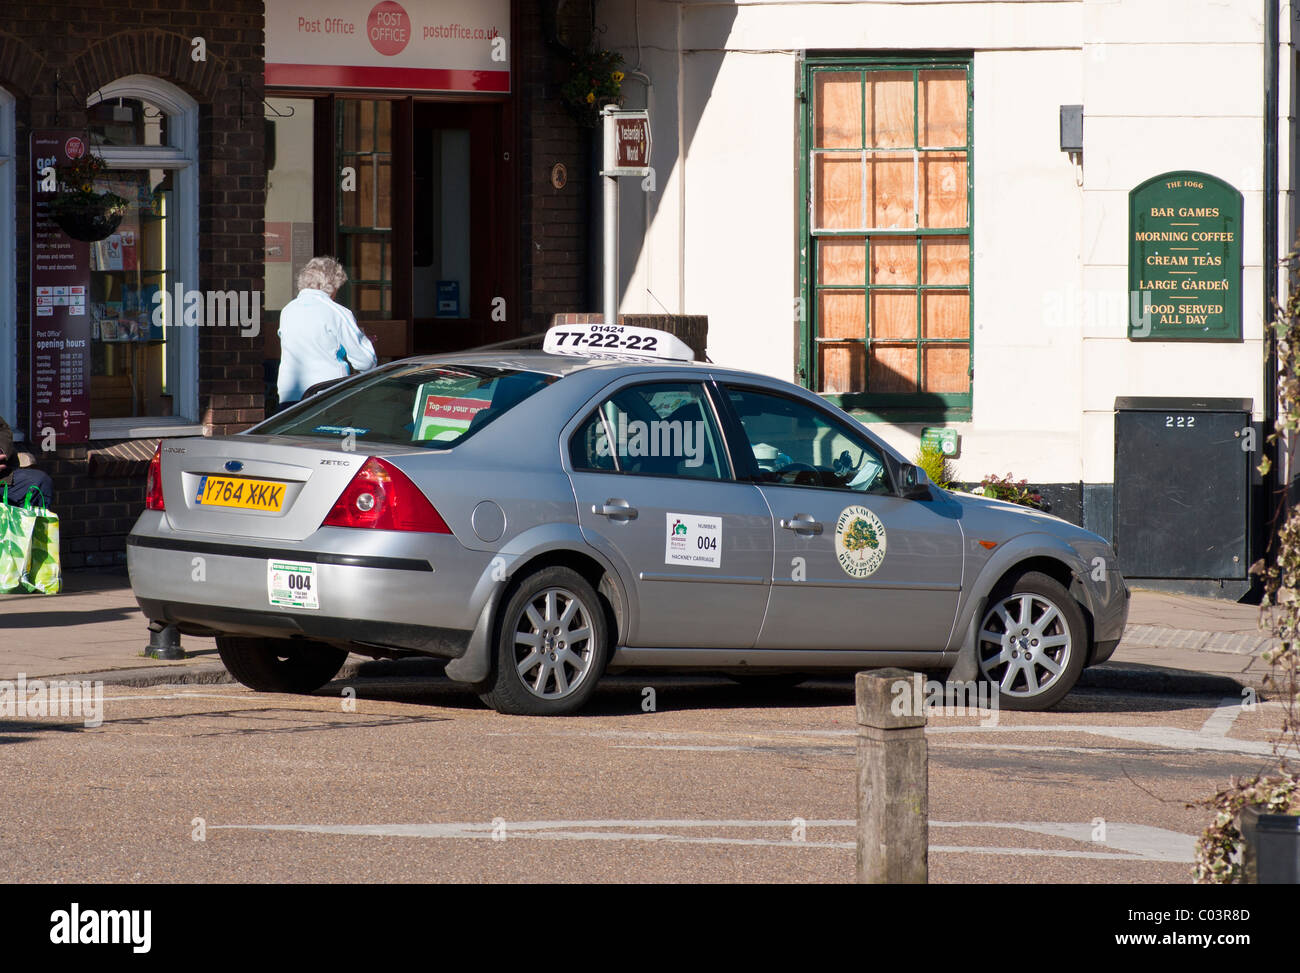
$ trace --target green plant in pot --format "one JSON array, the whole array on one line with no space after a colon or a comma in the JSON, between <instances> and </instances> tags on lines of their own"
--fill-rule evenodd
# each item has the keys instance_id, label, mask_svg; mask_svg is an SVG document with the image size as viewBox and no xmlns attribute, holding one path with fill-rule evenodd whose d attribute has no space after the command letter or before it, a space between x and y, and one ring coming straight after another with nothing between
<instances>
[{"instance_id":1,"label":"green plant in pot","mask_svg":"<svg viewBox=\"0 0 1300 973\"><path fill-rule=\"evenodd\" d=\"M93 242L105 239L116 230L127 210L130 201L114 193L96 191L95 180L108 168L101 157L87 151L79 158L57 168L56 173L60 189L47 203L49 216L69 237L84 242Z\"/></svg>"},{"instance_id":2,"label":"green plant in pot","mask_svg":"<svg viewBox=\"0 0 1300 973\"><path fill-rule=\"evenodd\" d=\"M1300 883L1300 774L1288 763L1288 756L1300 753L1300 507L1292 507L1278 532L1271 564L1262 559L1250 569L1263 580L1264 594L1261 605L1261 627L1271 632L1278 644L1262 656L1272 667L1264 679L1265 692L1282 705L1282 722L1272 738L1274 766L1245 779L1233 778L1229 786L1192 805L1213 808L1214 818L1196 843L1194 877L1198 883ZM1300 428L1300 288L1292 290L1282 316L1273 324L1279 364L1278 391L1278 419L1268 441L1289 440ZM1267 474L1272 463L1266 455L1259 467L1261 474Z\"/></svg>"},{"instance_id":3,"label":"green plant in pot","mask_svg":"<svg viewBox=\"0 0 1300 973\"><path fill-rule=\"evenodd\" d=\"M1040 493L1030 487L1026 479L1015 480L1010 472L1004 477L990 474L984 477L977 488L970 492L992 499L1009 502L1038 509L1047 509L1047 505Z\"/></svg>"}]
</instances>

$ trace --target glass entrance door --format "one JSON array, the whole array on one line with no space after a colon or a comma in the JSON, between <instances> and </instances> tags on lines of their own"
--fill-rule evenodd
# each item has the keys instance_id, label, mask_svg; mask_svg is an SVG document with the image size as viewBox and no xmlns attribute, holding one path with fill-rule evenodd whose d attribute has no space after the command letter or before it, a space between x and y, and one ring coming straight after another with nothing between
<instances>
[{"instance_id":1,"label":"glass entrance door","mask_svg":"<svg viewBox=\"0 0 1300 973\"><path fill-rule=\"evenodd\" d=\"M417 103L414 108L412 146L414 215L412 257L412 311L416 352L435 352L469 347L513 336L499 280L501 247L514 228L498 224L498 153L495 149L500 105Z\"/></svg>"}]
</instances>

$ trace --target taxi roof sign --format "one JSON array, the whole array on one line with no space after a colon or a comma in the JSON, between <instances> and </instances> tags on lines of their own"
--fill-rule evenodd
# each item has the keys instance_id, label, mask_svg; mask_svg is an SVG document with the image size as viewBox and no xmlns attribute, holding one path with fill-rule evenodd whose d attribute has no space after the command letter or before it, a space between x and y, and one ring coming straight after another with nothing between
<instances>
[{"instance_id":1,"label":"taxi roof sign","mask_svg":"<svg viewBox=\"0 0 1300 973\"><path fill-rule=\"evenodd\" d=\"M693 361L695 357L693 350L678 337L662 330L626 325L607 325L599 323L557 325L547 330L542 348L546 353L623 360L648 360Z\"/></svg>"}]
</instances>

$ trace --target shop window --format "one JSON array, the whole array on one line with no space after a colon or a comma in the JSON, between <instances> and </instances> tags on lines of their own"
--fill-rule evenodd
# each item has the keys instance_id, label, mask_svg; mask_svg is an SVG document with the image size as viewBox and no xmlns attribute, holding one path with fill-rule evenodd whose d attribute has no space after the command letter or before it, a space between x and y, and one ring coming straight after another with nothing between
<instances>
[{"instance_id":1,"label":"shop window","mask_svg":"<svg viewBox=\"0 0 1300 973\"><path fill-rule=\"evenodd\" d=\"M137 146L167 146L167 112L150 98L132 98L120 96L91 105L88 110L88 126L93 143L102 146L132 145Z\"/></svg>"},{"instance_id":2,"label":"shop window","mask_svg":"<svg viewBox=\"0 0 1300 973\"><path fill-rule=\"evenodd\" d=\"M803 370L811 387L849 408L904 411L938 417L968 415L971 401L971 74L969 62L811 62L806 66L805 194L809 241L804 260L805 299L810 323Z\"/></svg>"},{"instance_id":3,"label":"shop window","mask_svg":"<svg viewBox=\"0 0 1300 973\"><path fill-rule=\"evenodd\" d=\"M17 408L17 386L16 271L15 253L16 233L15 191L17 162L16 157L14 98L5 89L0 89L0 412L20 436Z\"/></svg>"},{"instance_id":4,"label":"shop window","mask_svg":"<svg viewBox=\"0 0 1300 973\"><path fill-rule=\"evenodd\" d=\"M88 103L88 129L93 147L109 166L97 185L128 200L128 209L114 235L91 245L89 298L92 330L91 439L158 434L197 422L198 327L184 326L174 295L198 289L197 216L197 104L178 88L158 79L133 75L101 87Z\"/></svg>"},{"instance_id":5,"label":"shop window","mask_svg":"<svg viewBox=\"0 0 1300 973\"><path fill-rule=\"evenodd\" d=\"M156 294L169 295L174 257L169 260L169 232L175 194L172 173L161 169L114 169L97 183L99 189L110 191L128 200L128 208L116 232L105 240L90 244L91 382L91 418L166 417L173 415L173 390L168 381L167 344L177 333L155 322Z\"/></svg>"},{"instance_id":6,"label":"shop window","mask_svg":"<svg viewBox=\"0 0 1300 973\"><path fill-rule=\"evenodd\" d=\"M393 257L392 143L394 103L386 100L338 99L336 103L336 156L341 172L352 172L340 177L337 200L340 259L350 278L336 299L352 309L357 318L386 318L392 315Z\"/></svg>"}]
</instances>

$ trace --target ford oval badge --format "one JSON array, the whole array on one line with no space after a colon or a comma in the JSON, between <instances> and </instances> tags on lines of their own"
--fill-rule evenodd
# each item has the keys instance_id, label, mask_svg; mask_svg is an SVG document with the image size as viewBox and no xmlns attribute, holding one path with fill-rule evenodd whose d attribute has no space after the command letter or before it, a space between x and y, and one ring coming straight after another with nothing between
<instances>
[{"instance_id":1,"label":"ford oval badge","mask_svg":"<svg viewBox=\"0 0 1300 973\"><path fill-rule=\"evenodd\" d=\"M237 473L243 470L243 462L232 460L226 462L224 467L227 472Z\"/></svg>"}]
</instances>

